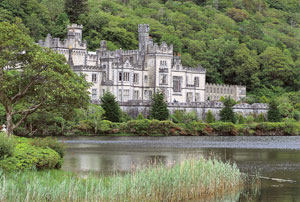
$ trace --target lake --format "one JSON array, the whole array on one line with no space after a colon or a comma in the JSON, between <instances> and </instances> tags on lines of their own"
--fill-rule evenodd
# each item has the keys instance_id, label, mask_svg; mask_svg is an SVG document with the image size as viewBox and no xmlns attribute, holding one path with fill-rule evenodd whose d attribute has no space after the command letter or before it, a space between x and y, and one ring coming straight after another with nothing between
<instances>
[{"instance_id":1,"label":"lake","mask_svg":"<svg viewBox=\"0 0 300 202\"><path fill-rule=\"evenodd\" d=\"M259 172L262 177L261 192L251 201L270 201L275 202L296 201L300 201L300 137L251 137L246 137L93 137L59 138L66 144L67 148L63 170L75 172L94 172L106 174L110 174L116 172L128 172L134 167L144 166L152 162L161 162L165 164L172 164L175 162L179 162L191 156L197 156L212 157L227 161L236 162L241 171L246 173L253 174ZM250 201L241 197L238 201Z\"/></svg>"}]
</instances>

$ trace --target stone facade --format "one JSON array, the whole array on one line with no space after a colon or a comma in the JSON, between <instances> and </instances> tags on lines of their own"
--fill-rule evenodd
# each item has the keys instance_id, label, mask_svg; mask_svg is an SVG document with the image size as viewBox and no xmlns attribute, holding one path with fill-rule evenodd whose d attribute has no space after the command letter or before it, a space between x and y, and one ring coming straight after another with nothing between
<instances>
[{"instance_id":1,"label":"stone facade","mask_svg":"<svg viewBox=\"0 0 300 202\"><path fill-rule=\"evenodd\" d=\"M90 89L91 99L95 101L107 91L112 92L120 103L136 100L141 101L149 101L155 92L163 92L168 103L197 103L205 101L205 82L206 70L200 66L196 68L188 67L184 67L181 62L181 57L174 54L172 45L168 46L164 41L161 45L154 43L152 39L149 35L149 25L145 24L138 25L139 41L139 50L117 50L113 51L107 50L106 41L101 41L100 48L93 52L87 51L87 42L82 40L82 25L73 24L68 27L68 34L66 39L62 41L58 38L53 38L49 34L44 41L39 41L39 45L50 48L64 55L73 70L78 73L85 73L87 81L93 84Z\"/></svg>"},{"instance_id":2,"label":"stone facade","mask_svg":"<svg viewBox=\"0 0 300 202\"><path fill-rule=\"evenodd\" d=\"M221 97L230 97L236 101L240 101L242 99L246 97L246 86L232 85L213 84L206 83L205 96L205 101L219 101Z\"/></svg>"}]
</instances>

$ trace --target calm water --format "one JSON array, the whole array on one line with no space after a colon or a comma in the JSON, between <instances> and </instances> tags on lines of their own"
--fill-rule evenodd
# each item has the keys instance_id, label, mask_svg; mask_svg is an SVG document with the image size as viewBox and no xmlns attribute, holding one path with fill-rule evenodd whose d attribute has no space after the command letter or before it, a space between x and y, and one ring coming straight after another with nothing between
<instances>
[{"instance_id":1,"label":"calm water","mask_svg":"<svg viewBox=\"0 0 300 202\"><path fill-rule=\"evenodd\" d=\"M300 137L85 137L83 138L65 138L61 139L66 143L68 149L65 158L63 169L67 171L80 172L87 172L92 171L107 174L114 172L125 172L130 171L133 166L141 166L154 161L160 161L166 164L172 164L183 160L189 156L203 156L208 157L213 156L228 161L234 161L243 172L252 173L259 171L264 178L262 181L262 188L260 194L251 201L294 202L300 201ZM240 201L249 201L244 199L240 199Z\"/></svg>"}]
</instances>

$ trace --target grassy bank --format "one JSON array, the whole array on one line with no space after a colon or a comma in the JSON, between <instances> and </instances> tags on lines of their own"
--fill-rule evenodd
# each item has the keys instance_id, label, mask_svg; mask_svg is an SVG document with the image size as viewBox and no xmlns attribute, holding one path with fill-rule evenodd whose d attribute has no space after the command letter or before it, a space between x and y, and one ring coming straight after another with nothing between
<instances>
[{"instance_id":1,"label":"grassy bank","mask_svg":"<svg viewBox=\"0 0 300 202\"><path fill-rule=\"evenodd\" d=\"M47 171L39 172L29 171L17 173L0 173L0 201L175 201L204 198L209 197L221 197L227 194L234 193L243 188L244 178L242 174L236 166L225 163L215 160L205 160L201 158L196 160L192 159L188 160L170 167L158 165L137 170L125 175L116 175L107 177L101 176L100 177L90 176L84 179L74 174L67 173L60 171Z\"/></svg>"}]
</instances>

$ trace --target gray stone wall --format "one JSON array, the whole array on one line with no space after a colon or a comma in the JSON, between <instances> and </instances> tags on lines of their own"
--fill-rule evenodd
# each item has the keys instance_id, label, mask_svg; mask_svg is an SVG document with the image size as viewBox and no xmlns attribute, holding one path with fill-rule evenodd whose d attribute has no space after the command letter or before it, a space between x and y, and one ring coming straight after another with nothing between
<instances>
[{"instance_id":1,"label":"gray stone wall","mask_svg":"<svg viewBox=\"0 0 300 202\"><path fill-rule=\"evenodd\" d=\"M195 111L201 120L205 120L206 116L206 113L210 110L214 115L217 120L219 119L219 113L222 108L223 108L223 104L222 102L218 102L210 101L211 102L188 103L169 103L168 106L170 113L172 113L176 110L183 110L187 112ZM130 116L135 118L139 113L143 113L144 117L149 117L150 103L151 102L131 101L129 102L119 103L122 110L130 115ZM243 116L246 116L252 114L266 114L268 110L268 108L267 104L257 103L252 104L252 105L245 103L241 104L238 104L233 107L234 112L243 114Z\"/></svg>"}]
</instances>

